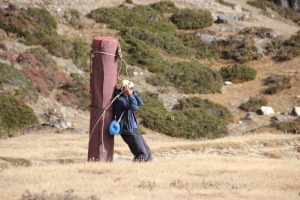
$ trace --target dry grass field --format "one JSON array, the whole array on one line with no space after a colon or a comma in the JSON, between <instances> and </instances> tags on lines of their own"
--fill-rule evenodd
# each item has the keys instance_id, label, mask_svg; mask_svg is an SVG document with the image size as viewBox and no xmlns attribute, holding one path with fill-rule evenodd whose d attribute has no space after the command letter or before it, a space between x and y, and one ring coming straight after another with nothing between
<instances>
[{"instance_id":1,"label":"dry grass field","mask_svg":"<svg viewBox=\"0 0 300 200\"><path fill-rule=\"evenodd\" d=\"M172 138L156 133L148 133L145 137L152 149L155 160L151 163L132 163L129 150L120 137L116 137L115 154L115 161L111 163L86 163L88 138L87 134L78 134L70 132L54 134L51 129L38 132L33 132L22 136L0 140L0 186L0 199L6 200L15 199L22 199L22 194L26 196L26 189L32 197L36 194L42 196L61 195L62 199L147 199L251 199L255 200L278 199L286 199L291 200L300 198L300 184L299 180L300 174L300 154L296 151L300 143L300 135L278 134L252 134L207 141L194 141Z\"/></svg>"}]
</instances>

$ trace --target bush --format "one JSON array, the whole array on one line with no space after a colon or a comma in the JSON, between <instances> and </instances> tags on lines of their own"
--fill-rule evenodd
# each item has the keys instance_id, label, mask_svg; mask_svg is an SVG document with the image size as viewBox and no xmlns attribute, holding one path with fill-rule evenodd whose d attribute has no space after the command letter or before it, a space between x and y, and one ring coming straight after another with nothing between
<instances>
[{"instance_id":1,"label":"bush","mask_svg":"<svg viewBox=\"0 0 300 200\"><path fill-rule=\"evenodd\" d=\"M88 66L89 50L90 48L88 43L81 39L71 39L61 36L57 34L57 24L54 17L50 15L48 11L44 9L30 8L30 9L19 11L21 12L13 11L9 11L0 9L0 27L9 32L17 33L19 37L23 37L26 44L31 45L41 45L48 50L50 54L60 57L67 58L72 58L75 63L83 70L88 71Z\"/></svg>"},{"instance_id":2,"label":"bush","mask_svg":"<svg viewBox=\"0 0 300 200\"><path fill-rule=\"evenodd\" d=\"M230 39L217 41L218 51L223 59L231 60L235 61L239 63L244 63L248 61L255 60L257 60L262 57L262 55L257 53L257 48L255 47L253 39L249 37L237 37L239 38L230 37L228 38Z\"/></svg>"},{"instance_id":3,"label":"bush","mask_svg":"<svg viewBox=\"0 0 300 200\"><path fill-rule=\"evenodd\" d=\"M36 87L42 96L48 97L49 96L51 91L60 87L66 82L69 80L71 80L65 73L61 72L54 72L53 70L46 68L26 68L21 71L27 76L27 77Z\"/></svg>"},{"instance_id":4,"label":"bush","mask_svg":"<svg viewBox=\"0 0 300 200\"><path fill-rule=\"evenodd\" d=\"M103 8L99 8L92 11L88 16L96 20L96 22L108 24L110 28L121 30L125 28L138 27L142 29L146 29L152 32L173 32L176 27L167 19L162 16L160 12L148 6L137 5L131 8L125 7Z\"/></svg>"},{"instance_id":5,"label":"bush","mask_svg":"<svg viewBox=\"0 0 300 200\"><path fill-rule=\"evenodd\" d=\"M282 75L272 75L274 76L270 76L264 80L264 85L268 85L268 88L263 92L266 94L274 94L281 91L285 89L290 89L292 86L290 80L291 82L291 77L289 77Z\"/></svg>"},{"instance_id":6,"label":"bush","mask_svg":"<svg viewBox=\"0 0 300 200\"><path fill-rule=\"evenodd\" d=\"M179 35L179 37L183 42L183 43L185 46L193 49L192 51L196 56L196 58L201 59L209 59L213 58L217 59L219 57L219 53L217 51L217 46L216 42L209 43L205 42L204 42L199 39L194 35L190 34L181 34L183 35Z\"/></svg>"},{"instance_id":7,"label":"bush","mask_svg":"<svg viewBox=\"0 0 300 200\"><path fill-rule=\"evenodd\" d=\"M124 54L125 60L129 63L127 64L136 65L140 67L145 68L151 72L163 72L164 68L170 65L166 62L165 62L161 55L154 49L143 41L131 36L126 36L123 42L120 40L121 42L122 50L125 51Z\"/></svg>"},{"instance_id":8,"label":"bush","mask_svg":"<svg viewBox=\"0 0 300 200\"><path fill-rule=\"evenodd\" d=\"M208 112L218 118L221 119L226 122L233 122L233 116L227 108L219 104L213 102L207 99L204 100L200 98L194 97L190 97L192 98L187 98L183 100L181 100L179 104L177 104L174 108L174 110L185 110L191 108L205 109L205 112Z\"/></svg>"},{"instance_id":9,"label":"bush","mask_svg":"<svg viewBox=\"0 0 300 200\"><path fill-rule=\"evenodd\" d=\"M180 62L174 64L168 69L164 72L169 81L175 84L177 88L179 88L187 93L211 93L220 92L223 84L222 76L217 72L214 71L208 67L201 65L197 63L184 62Z\"/></svg>"},{"instance_id":10,"label":"bush","mask_svg":"<svg viewBox=\"0 0 300 200\"><path fill-rule=\"evenodd\" d=\"M150 5L152 8L160 12L161 13L173 13L177 11L178 11L178 9L175 5L174 2L168 1L160 1L162 2L155 3Z\"/></svg>"},{"instance_id":11,"label":"bush","mask_svg":"<svg viewBox=\"0 0 300 200\"><path fill-rule=\"evenodd\" d=\"M267 106L268 102L266 98L263 96L257 96L255 97L250 97L248 101L244 103L239 106L240 109L248 112L256 112L263 106Z\"/></svg>"},{"instance_id":12,"label":"bush","mask_svg":"<svg viewBox=\"0 0 300 200\"><path fill-rule=\"evenodd\" d=\"M276 122L274 121L268 126L272 127L276 128L276 129L286 133L289 133L300 134L300 121L294 121L280 122Z\"/></svg>"},{"instance_id":13,"label":"bush","mask_svg":"<svg viewBox=\"0 0 300 200\"><path fill-rule=\"evenodd\" d=\"M81 20L81 16L80 12L76 9L69 9L66 13L65 11L64 17L67 21L68 23L77 28L81 28L80 29L84 27L83 21Z\"/></svg>"},{"instance_id":14,"label":"bush","mask_svg":"<svg viewBox=\"0 0 300 200\"><path fill-rule=\"evenodd\" d=\"M178 28L183 29L198 29L207 27L212 25L213 21L214 22L211 12L206 10L198 10L182 9L184 10L180 10L173 15L170 19L173 23L177 25Z\"/></svg>"},{"instance_id":15,"label":"bush","mask_svg":"<svg viewBox=\"0 0 300 200\"><path fill-rule=\"evenodd\" d=\"M230 113L223 113L226 109L219 105L214 103L207 100L195 99L194 97L192 100L186 99L185 102L196 102L190 104L190 107L182 109L180 105L176 106L179 109L168 112L164 107L163 104L157 97L157 95L152 95L154 94L149 92L141 93L145 105L140 108L139 112L139 116L143 118L142 122L145 126L158 131L164 133L173 137L181 137L190 139L203 138L215 138L223 136L228 134L226 126L229 119L221 120L227 116L233 117ZM206 106L208 105L210 106L209 110L202 106Z\"/></svg>"},{"instance_id":16,"label":"bush","mask_svg":"<svg viewBox=\"0 0 300 200\"><path fill-rule=\"evenodd\" d=\"M223 78L224 81L231 81L235 83L239 83L248 81L253 80L256 78L257 72L256 70L245 65L237 64L234 65L226 67L222 67L219 71L219 72Z\"/></svg>"},{"instance_id":17,"label":"bush","mask_svg":"<svg viewBox=\"0 0 300 200\"><path fill-rule=\"evenodd\" d=\"M6 94L0 94L0 137L4 137L11 133L20 129L26 126L38 123L38 120L34 112L31 108L24 104L18 103L15 98L11 96Z\"/></svg>"},{"instance_id":18,"label":"bush","mask_svg":"<svg viewBox=\"0 0 300 200\"><path fill-rule=\"evenodd\" d=\"M146 78L146 82L152 85L156 86L160 86L167 87L169 84L164 75L160 73L156 73L158 74L154 74L150 76L149 76Z\"/></svg>"},{"instance_id":19,"label":"bush","mask_svg":"<svg viewBox=\"0 0 300 200\"><path fill-rule=\"evenodd\" d=\"M249 38L249 36L254 37L254 36L260 38L264 39L267 38L272 38L272 34L274 33L272 29L263 27L249 27L245 28L240 31L239 32L240 35L247 35Z\"/></svg>"},{"instance_id":20,"label":"bush","mask_svg":"<svg viewBox=\"0 0 300 200\"><path fill-rule=\"evenodd\" d=\"M70 80L64 83L60 88L64 90L64 91L56 96L56 100L67 106L72 106L76 105L78 109L87 110L89 109L89 101L90 97L89 88L89 82L81 75L76 73L72 73L71 76L72 80Z\"/></svg>"},{"instance_id":21,"label":"bush","mask_svg":"<svg viewBox=\"0 0 300 200\"><path fill-rule=\"evenodd\" d=\"M145 29L135 28L134 27L131 31L131 35L143 41L152 46L154 46L160 48L164 50L168 53L179 57L186 57L190 55L189 49L188 48L184 46L183 42L176 36L172 33L164 32L159 33L153 32L151 32Z\"/></svg>"},{"instance_id":22,"label":"bush","mask_svg":"<svg viewBox=\"0 0 300 200\"><path fill-rule=\"evenodd\" d=\"M57 68L57 64L55 60L51 58L51 57L48 52L43 49L44 48L37 47L36 48L32 48L28 50L27 50L23 53L19 54L18 58L17 59L18 63L24 67L35 67L48 68L55 69Z\"/></svg>"},{"instance_id":23,"label":"bush","mask_svg":"<svg viewBox=\"0 0 300 200\"><path fill-rule=\"evenodd\" d=\"M0 89L3 84L7 84L11 85L16 86L15 92L14 90L11 94L11 95L15 95L20 101L28 101L33 100L33 101L37 100L38 96L37 92L35 88L32 84L26 77L23 73L9 65L2 63L0 63Z\"/></svg>"}]
</instances>

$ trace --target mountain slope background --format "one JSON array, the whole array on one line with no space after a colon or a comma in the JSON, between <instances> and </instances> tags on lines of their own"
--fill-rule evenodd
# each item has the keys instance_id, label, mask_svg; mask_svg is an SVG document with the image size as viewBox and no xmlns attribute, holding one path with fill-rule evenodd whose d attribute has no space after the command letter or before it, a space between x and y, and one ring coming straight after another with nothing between
<instances>
[{"instance_id":1,"label":"mountain slope background","mask_svg":"<svg viewBox=\"0 0 300 200\"><path fill-rule=\"evenodd\" d=\"M234 24L214 23L207 27L196 29L179 29L174 25L167 24L176 28L166 35L166 42L169 36L176 41L175 46L178 51L174 53L166 46L157 46L157 43L140 43L138 25L131 27L130 34L122 29L115 28L109 23L96 23L97 19L88 15L97 8L117 8L123 4L123 9L149 5L161 1L108 1L86 0L64 1L13 0L1 2L1 19L0 40L0 60L1 64L0 85L1 97L0 106L6 106L8 96L13 96L19 104L25 105L35 113L39 122L20 122L22 129L7 128L2 129L12 137L0 139L0 167L1 199L30 199L43 196L49 199L67 198L78 199L119 199L125 196L131 199L140 199L141 195L147 199L194 199L204 197L210 199L228 198L233 199L299 199L300 187L296 178L298 174L300 138L298 134L285 134L281 131L299 133L298 117L291 115L292 108L300 105L300 57L297 53L299 26L296 20L292 21L269 7L265 10L249 5L246 0L237 1L179 0L172 1L178 9L204 9L210 11L214 20L223 15L242 16L242 20L235 20ZM88 106L89 96L89 65L88 60L89 46L93 37L119 37L122 43L123 54L130 64L131 79L136 83L136 90L141 92L150 91L149 103L161 102L165 109L166 115L165 123L176 123L176 117L190 111L188 107L202 105L202 103L183 101L192 98L207 99L211 102L223 106L232 114L232 119L225 124L229 136L221 139L208 140L208 135L193 140L174 138L158 132L156 128L144 126L147 111L142 112L139 119L141 129L153 150L155 162L145 165L130 163L131 157L130 152L120 138L116 136L116 151L114 164L85 163L87 151L89 118ZM132 47L128 44L143 45L152 49L154 54L164 61L164 67L178 63L192 62L196 65L208 67L217 73L221 68L241 64L256 70L257 74L254 80L223 85L223 79L220 92L198 92L194 93L186 92L170 79L165 71L155 71L158 65L146 65L136 62L128 50ZM256 96L265 98L276 113L269 115L257 114L254 108L251 121L241 119L251 111L240 110L239 105ZM200 54L193 43L210 50L211 46L197 38L196 34L213 37L223 42L213 44L218 51L214 54ZM263 93L269 86L263 83L269 79L279 81L289 79L289 87L273 94ZM22 12L32 17L36 22L23 25L6 16L17 16L22 20ZM42 38L43 42L36 41L29 37L36 30L42 30L52 39ZM272 117L279 114L283 119L283 123L277 126L278 130L270 126ZM6 27L13 23L27 34L20 37L20 33ZM182 49L190 51L188 56L178 56ZM163 20L169 19L173 13L162 13ZM243 55L232 54L232 48L237 48ZM141 33L153 37L149 32ZM1 118L1 128L5 124ZM45 28L50 24L53 29ZM212 113L221 118L221 114ZM40 23L47 19L47 23ZM229 45L230 49L224 53ZM182 64L183 68L189 65Z\"/></svg>"}]
</instances>

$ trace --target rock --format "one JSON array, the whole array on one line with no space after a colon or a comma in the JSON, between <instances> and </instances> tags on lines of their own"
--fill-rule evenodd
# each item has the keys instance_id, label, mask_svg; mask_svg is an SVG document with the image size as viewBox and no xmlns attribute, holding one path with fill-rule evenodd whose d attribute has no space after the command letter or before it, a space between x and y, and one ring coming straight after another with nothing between
<instances>
[{"instance_id":1,"label":"rock","mask_svg":"<svg viewBox=\"0 0 300 200\"><path fill-rule=\"evenodd\" d=\"M236 4L238 5L234 5L233 10L239 13L242 13L242 8L240 4Z\"/></svg>"},{"instance_id":2,"label":"rock","mask_svg":"<svg viewBox=\"0 0 300 200\"><path fill-rule=\"evenodd\" d=\"M274 111L272 107L262 106L260 109L261 113L264 115L274 114Z\"/></svg>"},{"instance_id":3,"label":"rock","mask_svg":"<svg viewBox=\"0 0 300 200\"><path fill-rule=\"evenodd\" d=\"M242 21L247 20L249 20L252 16L250 12L246 12L248 13L244 13L237 15L237 19Z\"/></svg>"},{"instance_id":4,"label":"rock","mask_svg":"<svg viewBox=\"0 0 300 200\"><path fill-rule=\"evenodd\" d=\"M284 116L282 115L275 115L271 118L279 122L282 122L286 120Z\"/></svg>"},{"instance_id":5,"label":"rock","mask_svg":"<svg viewBox=\"0 0 300 200\"><path fill-rule=\"evenodd\" d=\"M219 40L217 38L211 35L206 34L198 32L194 35L196 36L203 41L208 42L206 43L210 43Z\"/></svg>"},{"instance_id":6,"label":"rock","mask_svg":"<svg viewBox=\"0 0 300 200\"><path fill-rule=\"evenodd\" d=\"M5 31L1 29L0 30L0 41L5 40L7 39L7 35Z\"/></svg>"},{"instance_id":7,"label":"rock","mask_svg":"<svg viewBox=\"0 0 300 200\"><path fill-rule=\"evenodd\" d=\"M293 116L300 116L300 107L294 107L291 113Z\"/></svg>"},{"instance_id":8,"label":"rock","mask_svg":"<svg viewBox=\"0 0 300 200\"><path fill-rule=\"evenodd\" d=\"M229 81L225 81L224 84L227 85L232 85L233 83Z\"/></svg>"},{"instance_id":9,"label":"rock","mask_svg":"<svg viewBox=\"0 0 300 200\"><path fill-rule=\"evenodd\" d=\"M231 14L227 14L229 15L222 15L218 16L217 21L219 23L229 24L233 24L237 23L238 18L236 17L238 16Z\"/></svg>"},{"instance_id":10,"label":"rock","mask_svg":"<svg viewBox=\"0 0 300 200\"><path fill-rule=\"evenodd\" d=\"M72 124L70 122L66 121L63 119L53 115L44 114L41 116L45 118L52 124L44 124L47 125L60 129L67 129L72 127Z\"/></svg>"},{"instance_id":11,"label":"rock","mask_svg":"<svg viewBox=\"0 0 300 200\"><path fill-rule=\"evenodd\" d=\"M248 113L241 119L245 120L249 120L254 121L254 113L250 112L251 113Z\"/></svg>"},{"instance_id":12,"label":"rock","mask_svg":"<svg viewBox=\"0 0 300 200\"><path fill-rule=\"evenodd\" d=\"M271 32L269 33L267 33L267 37L273 39L277 37L277 35L275 33Z\"/></svg>"}]
</instances>

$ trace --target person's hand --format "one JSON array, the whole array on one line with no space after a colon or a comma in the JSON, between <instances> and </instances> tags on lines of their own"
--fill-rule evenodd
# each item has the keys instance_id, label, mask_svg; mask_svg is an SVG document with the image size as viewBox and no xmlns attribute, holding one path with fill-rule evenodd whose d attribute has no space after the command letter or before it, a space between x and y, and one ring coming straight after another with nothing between
<instances>
[{"instance_id":1,"label":"person's hand","mask_svg":"<svg viewBox=\"0 0 300 200\"><path fill-rule=\"evenodd\" d=\"M123 90L124 94L129 95L129 94L133 94L133 91L131 90L130 89L128 86L124 86Z\"/></svg>"}]
</instances>

